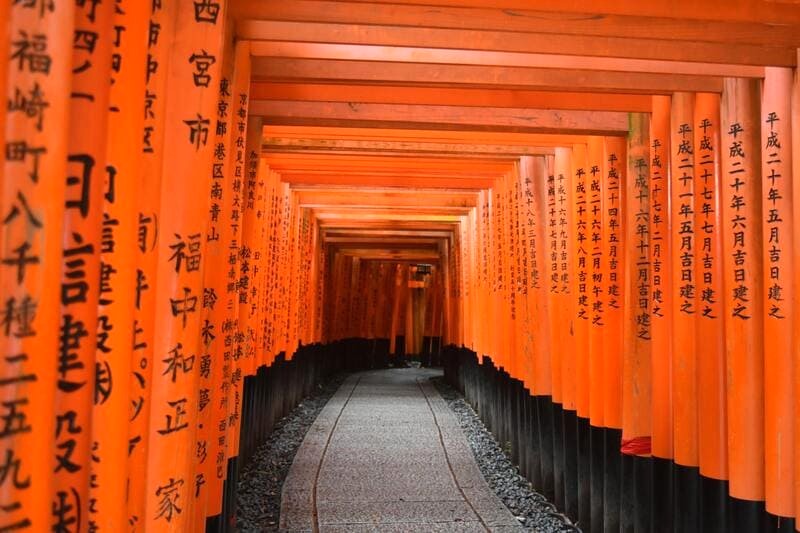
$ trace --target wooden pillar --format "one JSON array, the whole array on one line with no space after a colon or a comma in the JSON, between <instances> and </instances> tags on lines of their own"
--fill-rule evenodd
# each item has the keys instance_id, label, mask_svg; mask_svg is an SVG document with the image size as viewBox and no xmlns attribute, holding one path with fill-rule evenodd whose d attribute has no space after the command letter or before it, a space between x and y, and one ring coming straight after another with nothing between
<instances>
[{"instance_id":1,"label":"wooden pillar","mask_svg":"<svg viewBox=\"0 0 800 533\"><path fill-rule=\"evenodd\" d=\"M646 459L650 454L652 405L651 340L652 336L651 267L650 215L649 116L642 114L631 114L628 144L628 173L624 193L626 234L625 265L626 290L623 329L623 404L622 452L626 457L623 463L623 511L627 502L633 502L633 512L622 512L622 528L630 528L635 531L646 531L649 525L651 505L650 494L650 468Z\"/></svg>"},{"instance_id":2,"label":"wooden pillar","mask_svg":"<svg viewBox=\"0 0 800 533\"><path fill-rule=\"evenodd\" d=\"M673 226L670 211L670 196L673 183L670 173L672 148L670 129L671 96L654 96L650 135L650 160L651 172L650 205L652 273L652 374L653 413L652 450L654 457L673 461L672 352L672 309L673 295L672 270L672 242Z\"/></svg>"},{"instance_id":3,"label":"wooden pillar","mask_svg":"<svg viewBox=\"0 0 800 533\"><path fill-rule=\"evenodd\" d=\"M793 79L791 68L767 68L763 86L761 105L761 192L763 231L763 303L764 331L765 483L766 509L773 515L792 518L795 514L794 487L794 430L793 407L795 391L792 373L794 364L793 355L796 349L791 335L786 334L795 313L792 281L794 273L793 243L794 221L793 211L792 134L791 97Z\"/></svg>"},{"instance_id":4,"label":"wooden pillar","mask_svg":"<svg viewBox=\"0 0 800 533\"><path fill-rule=\"evenodd\" d=\"M553 389L552 353L552 342L549 325L549 284L544 272L545 265L548 261L545 257L546 209L548 181L547 163L544 157L523 157L521 180L523 186L519 204L520 214L520 231L524 238L521 242L525 248L525 261L523 268L524 297L527 310L526 328L522 335L527 336L527 357L532 359L532 393L541 396L551 396Z\"/></svg>"},{"instance_id":5,"label":"wooden pillar","mask_svg":"<svg viewBox=\"0 0 800 533\"><path fill-rule=\"evenodd\" d=\"M694 117L694 93L675 93L672 98L670 157L671 161L670 202L672 298L670 313L672 321L672 387L674 458L676 463L675 480L676 505L674 510L676 527L688 530L699 527L699 478L697 474L698 461L697 388L696 318L698 305L696 270L698 243L696 236L695 219L697 192L695 172Z\"/></svg>"},{"instance_id":6,"label":"wooden pillar","mask_svg":"<svg viewBox=\"0 0 800 533\"><path fill-rule=\"evenodd\" d=\"M490 231L491 235L490 260L492 264L492 285L491 302L492 316L496 321L496 325L489 333L491 347L488 352L499 368L508 370L508 354L504 348L504 336L506 324L504 315L506 308L504 304L504 298L505 282L503 269L505 262L509 259L504 255L506 251L504 246L502 218L503 206L502 180L498 180L490 191Z\"/></svg>"},{"instance_id":7,"label":"wooden pillar","mask_svg":"<svg viewBox=\"0 0 800 533\"><path fill-rule=\"evenodd\" d=\"M155 284L155 325L153 341L153 364L146 502L145 527L178 532L191 527L198 480L194 467L194 448L198 417L197 379L200 371L203 262L205 250L206 216L209 206L207 195L212 165L214 134L211 120L215 115L224 22L224 3L212 4L196 12L193 2L181 0L178 5L165 97L167 101L164 126L165 139L170 139L163 161L159 218L158 262Z\"/></svg>"},{"instance_id":8,"label":"wooden pillar","mask_svg":"<svg viewBox=\"0 0 800 533\"><path fill-rule=\"evenodd\" d=\"M0 57L8 57L11 43L11 4L6 2L0 6L0 19L4 22L0 24ZM9 78L10 70L7 66L0 69L0 94L5 96L9 94ZM5 148L7 110L7 106L0 106L0 139L0 146ZM3 181L4 171L4 165L0 165L0 185ZM12 102L12 108L14 107Z\"/></svg>"},{"instance_id":9,"label":"wooden pillar","mask_svg":"<svg viewBox=\"0 0 800 533\"><path fill-rule=\"evenodd\" d=\"M651 324L650 284L651 280L650 255L650 222L649 207L650 181L648 132L649 120L645 115L631 114L631 128L628 146L628 175L624 199L626 207L626 277L627 286L625 304L624 343L623 438L632 439L651 436L651 428L649 408L651 400L650 382L651 374L650 352Z\"/></svg>"},{"instance_id":10,"label":"wooden pillar","mask_svg":"<svg viewBox=\"0 0 800 533\"><path fill-rule=\"evenodd\" d=\"M607 292L607 264L604 254L604 230L603 185L606 177L604 158L604 141L602 137L589 137L587 148L586 202L587 219L586 226L587 278L589 302L588 356L589 394L590 398L588 416L593 427L604 427L604 380L596 378L603 375L604 369L605 316Z\"/></svg>"},{"instance_id":11,"label":"wooden pillar","mask_svg":"<svg viewBox=\"0 0 800 533\"><path fill-rule=\"evenodd\" d=\"M277 352L278 339L277 335L278 325L275 320L274 311L276 307L279 287L277 286L279 269L274 266L279 256L279 245L277 234L280 222L279 207L281 200L281 188L279 178L277 174L270 172L269 179L268 230L271 237L267 247L268 251L266 259L270 267L265 274L267 287L265 298L264 310L268 316L266 331L266 349L269 365L273 362ZM335 298L331 303L335 303Z\"/></svg>"},{"instance_id":12,"label":"wooden pillar","mask_svg":"<svg viewBox=\"0 0 800 533\"><path fill-rule=\"evenodd\" d=\"M759 107L759 84L757 80L726 79L721 105L722 163L722 204L723 224L724 304L727 358L728 432L728 446L730 470L730 495L736 499L732 526L741 531L758 529L756 501L764 501L764 385L762 273L760 120Z\"/></svg>"},{"instance_id":13,"label":"wooden pillar","mask_svg":"<svg viewBox=\"0 0 800 533\"><path fill-rule=\"evenodd\" d=\"M603 340L603 371L602 378L604 382L603 419L605 427L603 497L603 531L618 531L620 524L621 498L621 459L619 451L621 429L623 425L623 345L625 296L628 291L625 275L626 245L626 209L624 192L627 170L626 139L622 137L606 137L604 144L605 178L603 186L603 206L605 218L604 231L604 254L607 259L608 288L604 321L606 334Z\"/></svg>"},{"instance_id":14,"label":"wooden pillar","mask_svg":"<svg viewBox=\"0 0 800 533\"><path fill-rule=\"evenodd\" d=\"M202 482L194 494L198 502L195 517L195 527L201 528L205 518L220 515L222 508L222 488L226 470L228 401L227 394L230 387L233 357L231 353L233 309L238 309L238 299L234 295L230 283L238 265L238 250L240 231L239 217L233 213L241 204L241 183L245 165L238 159L234 141L240 135L236 126L240 110L246 107L249 88L249 43L239 43L234 46L230 36L226 36L222 69L218 85L213 156L208 183L209 210L207 214L205 268L202 303L201 348L198 391L199 422L194 452Z\"/></svg>"},{"instance_id":15,"label":"wooden pillar","mask_svg":"<svg viewBox=\"0 0 800 533\"><path fill-rule=\"evenodd\" d=\"M128 465L128 521L143 528L145 517L147 462L149 443L152 381L155 363L153 337L155 328L156 288L158 255L162 169L165 153L165 122L167 107L167 88L169 57L175 35L175 18L178 6L175 1L151 5L148 29L144 100L142 104L144 124L141 133L142 139L140 184L137 198L137 241L135 261L136 268L133 333L133 352L130 382L131 404ZM150 34L149 27L157 27L161 30Z\"/></svg>"},{"instance_id":16,"label":"wooden pillar","mask_svg":"<svg viewBox=\"0 0 800 533\"><path fill-rule=\"evenodd\" d=\"M570 268L574 255L573 237L574 227L570 225L570 215L574 191L572 175L572 151L567 148L557 148L555 152L554 167L555 200L556 204L555 214L557 229L557 246L558 294L553 306L554 312L551 316L553 337L562 340L559 349L561 364L561 399L564 410L575 411L577 406L576 401L577 394L575 381L577 370L576 348L574 338L570 333L573 312L574 273Z\"/></svg>"},{"instance_id":17,"label":"wooden pillar","mask_svg":"<svg viewBox=\"0 0 800 533\"><path fill-rule=\"evenodd\" d=\"M489 191L483 190L480 195L478 210L478 218L476 222L478 229L479 240L477 253L480 262L479 293L478 306L486 312L492 312L490 296L492 273L492 267L490 259L490 225L489 227L491 195ZM488 336L489 326L488 321L478 321L478 339L476 352L479 358L489 353Z\"/></svg>"},{"instance_id":18,"label":"wooden pillar","mask_svg":"<svg viewBox=\"0 0 800 533\"><path fill-rule=\"evenodd\" d=\"M18 528L46 531L52 526L53 448L55 429L54 402L58 377L55 362L59 347L58 335L64 207L65 184L72 61L74 3L59 3L52 8L39 10L39 6L7 3L0 9L7 18L0 18L11 45L5 44L8 62L3 65L5 119L0 204L3 221L1 245L4 262L0 272L0 287L4 309L0 341L2 352L0 395L4 420L13 420L0 435L0 452L14 473L5 477L0 487L0 503L4 510L0 525L11 530ZM20 99L38 102L29 116Z\"/></svg>"},{"instance_id":19,"label":"wooden pillar","mask_svg":"<svg viewBox=\"0 0 800 533\"><path fill-rule=\"evenodd\" d=\"M796 529L800 532L800 358L797 351L800 346L800 329L797 324L800 320L800 313L795 311L791 327L794 351L793 366L793 372L795 388L794 393L794 442L795 460L794 464L795 510L795 521ZM791 99L791 122L792 142L790 143L792 159L792 176L800 176L800 70L795 68ZM800 221L800 187L792 187L792 212L793 222ZM800 265L800 232L793 228L792 255L794 265ZM792 280L793 293L796 298L800 294L800 269L794 268ZM796 54L800 60L800 48Z\"/></svg>"},{"instance_id":20,"label":"wooden pillar","mask_svg":"<svg viewBox=\"0 0 800 533\"><path fill-rule=\"evenodd\" d=\"M591 234L589 225L588 190L587 182L591 176L587 158L587 145L573 145L571 162L572 166L571 172L572 210L570 222L573 229L572 240L573 251L571 269L571 291L573 313L570 323L570 330L573 337L576 373L567 378L574 382L577 415L582 418L589 418L590 390L590 361L589 329L591 314L590 297L591 275L590 243Z\"/></svg>"},{"instance_id":21,"label":"wooden pillar","mask_svg":"<svg viewBox=\"0 0 800 533\"><path fill-rule=\"evenodd\" d=\"M625 255L625 207L623 203L623 197L626 172L626 142L624 138L605 138L604 158L606 162L606 174L603 203L606 219L604 234L605 256L607 260L608 286L605 317L604 315L606 335L603 345L604 351L603 355L604 369L603 375L605 396L603 414L604 425L608 428L622 429L622 389L623 361L622 352L624 299L626 290L624 261Z\"/></svg>"},{"instance_id":22,"label":"wooden pillar","mask_svg":"<svg viewBox=\"0 0 800 533\"><path fill-rule=\"evenodd\" d=\"M520 293L519 282L519 273L521 269L521 249L517 230L519 223L517 204L519 200L519 177L521 172L519 163L515 163L512 171L507 175L505 180L504 229L508 252L508 258L505 271L506 282L508 325L506 332L506 345L512 360L512 377L520 380L527 384L526 376L531 373L525 368L529 365L525 359L521 344L523 317L523 300Z\"/></svg>"},{"instance_id":23,"label":"wooden pillar","mask_svg":"<svg viewBox=\"0 0 800 533\"><path fill-rule=\"evenodd\" d=\"M546 200L545 214L544 218L546 241L546 250L544 261L546 276L545 284L547 288L546 294L549 313L546 324L548 337L554 340L558 339L557 323L554 319L560 311L559 305L561 288L560 273L559 227L558 210L558 200L555 170L555 157L547 157L545 161L545 175L539 179L545 180ZM562 404L562 356L561 351L554 342L550 347L551 367L552 399L555 404Z\"/></svg>"},{"instance_id":24,"label":"wooden pillar","mask_svg":"<svg viewBox=\"0 0 800 533\"><path fill-rule=\"evenodd\" d=\"M71 84L70 120L67 162L61 295L60 342L57 354L58 380L55 405L56 441L53 456L55 479L54 493L50 497L53 506L52 525L57 530L79 518L92 528L97 508L89 502L89 493L93 442L92 413L95 396L96 361L98 317L98 304L102 291L104 300L114 287L107 268L101 278L101 229L106 191L106 155L114 6L107 4L75 6L75 38L73 42L73 74Z\"/></svg>"},{"instance_id":25,"label":"wooden pillar","mask_svg":"<svg viewBox=\"0 0 800 533\"><path fill-rule=\"evenodd\" d=\"M131 417L131 372L134 361L134 325L138 216L138 197L141 180L144 119L141 110L145 94L145 75L147 59L147 31L150 14L149 5L125 0L118 3L114 13L113 57L110 94L104 187L104 207L101 235L101 281L97 335L97 382L95 391L92 432L92 452L90 496L93 525L101 530L121 530L128 527L128 467L129 446L128 421ZM111 421L119 425L112 428L104 421Z\"/></svg>"},{"instance_id":26,"label":"wooden pillar","mask_svg":"<svg viewBox=\"0 0 800 533\"><path fill-rule=\"evenodd\" d=\"M698 354L697 367L698 382L702 385L698 389L698 448L700 473L703 478L701 517L701 527L707 523L715 527L726 528L726 514L727 487L721 480L728 480L725 331L723 272L722 233L725 228L722 216L722 204L724 193L721 180L720 163L722 146L720 136L720 96L715 94L700 93L696 94L694 127L696 201L695 223L697 254L695 266L698 295L696 349Z\"/></svg>"},{"instance_id":27,"label":"wooden pillar","mask_svg":"<svg viewBox=\"0 0 800 533\"><path fill-rule=\"evenodd\" d=\"M261 226L262 222L259 199L263 199L263 182L259 184L258 163L256 167L256 172L252 172L247 160L249 154L253 151L260 153L262 118L255 116L248 119L236 118L235 122L244 122L246 126L245 144L233 147L237 157L244 165L243 187L244 195L242 209L242 240L240 254L240 274L237 285L240 308L239 314L240 332L244 339L243 352L244 360L240 361L245 375L251 375L257 366L256 362L257 308L252 305L256 300L258 288L257 281L257 272L260 258Z\"/></svg>"}]
</instances>

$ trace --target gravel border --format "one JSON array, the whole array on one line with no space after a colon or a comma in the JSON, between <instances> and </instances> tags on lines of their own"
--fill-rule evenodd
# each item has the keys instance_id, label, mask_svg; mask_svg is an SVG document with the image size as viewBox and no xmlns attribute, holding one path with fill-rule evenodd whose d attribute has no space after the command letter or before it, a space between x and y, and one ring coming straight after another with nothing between
<instances>
[{"instance_id":1,"label":"gravel border","mask_svg":"<svg viewBox=\"0 0 800 533\"><path fill-rule=\"evenodd\" d=\"M325 383L311 396L306 398L285 417L279 421L265 443L258 448L248 465L241 471L237 491L237 529L243 531L275 532L279 530L279 519L281 504L281 490L295 456L308 430L314 422L320 412L345 380L348 374L338 374Z\"/></svg>"},{"instance_id":2,"label":"gravel border","mask_svg":"<svg viewBox=\"0 0 800 533\"><path fill-rule=\"evenodd\" d=\"M441 377L431 378L431 382L453 412L466 436L481 472L489 485L508 508L515 515L525 531L538 533L577 532L582 531L571 522L569 518L559 512L556 507L543 496L535 491L529 481L522 475L472 408L465 400L462 394L453 388Z\"/></svg>"}]
</instances>

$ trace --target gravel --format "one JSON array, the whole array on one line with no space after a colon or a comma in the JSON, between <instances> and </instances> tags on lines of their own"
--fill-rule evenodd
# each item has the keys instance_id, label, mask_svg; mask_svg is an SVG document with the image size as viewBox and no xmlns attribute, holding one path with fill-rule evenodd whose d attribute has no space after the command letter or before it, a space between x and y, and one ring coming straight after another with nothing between
<instances>
[{"instance_id":1,"label":"gravel","mask_svg":"<svg viewBox=\"0 0 800 533\"><path fill-rule=\"evenodd\" d=\"M522 475L472 408L458 391L449 386L441 377L430 379L455 415L466 436L481 471L489 485L512 513L516 516L525 531L540 533L563 532L580 532L581 530L576 526L542 495L536 492L528 480Z\"/></svg>"},{"instance_id":2,"label":"gravel","mask_svg":"<svg viewBox=\"0 0 800 533\"><path fill-rule=\"evenodd\" d=\"M295 456L308 430L326 404L348 375L342 374L334 377L318 389L314 395L305 399L285 417L277 423L273 431L265 443L258 448L249 464L241 471L237 491L237 528L242 531L252 531L269 532L278 531L282 487Z\"/></svg>"}]
</instances>

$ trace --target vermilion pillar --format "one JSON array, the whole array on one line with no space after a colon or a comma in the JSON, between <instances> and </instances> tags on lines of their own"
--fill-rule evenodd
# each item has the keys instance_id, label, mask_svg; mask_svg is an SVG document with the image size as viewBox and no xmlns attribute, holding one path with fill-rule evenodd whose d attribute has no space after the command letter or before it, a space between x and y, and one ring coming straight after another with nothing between
<instances>
[{"instance_id":1,"label":"vermilion pillar","mask_svg":"<svg viewBox=\"0 0 800 533\"><path fill-rule=\"evenodd\" d=\"M74 4L64 2L40 12L37 6L5 2L3 24L10 43L5 45L7 61L3 66L5 120L3 124L4 158L0 183L0 209L3 227L0 244L3 261L0 276L4 317L0 337L2 356L0 362L2 414L17 422L6 427L0 436L0 454L17 469L0 483L0 503L4 509L1 526L47 531L52 526L53 446L56 423L54 412L58 375L55 362L59 347L60 294L64 204L65 184L72 62ZM39 102L29 115L19 101L24 98Z\"/></svg>"},{"instance_id":2,"label":"vermilion pillar","mask_svg":"<svg viewBox=\"0 0 800 533\"><path fill-rule=\"evenodd\" d=\"M650 125L650 161L651 175L650 198L650 228L652 271L651 311L652 331L652 384L653 406L652 452L655 457L671 461L673 457L673 430L672 351L673 347L672 306L673 299L672 266L672 219L670 211L670 194L673 181L671 171L672 147L670 129L671 96L653 96L652 119Z\"/></svg>"},{"instance_id":3,"label":"vermilion pillar","mask_svg":"<svg viewBox=\"0 0 800 533\"><path fill-rule=\"evenodd\" d=\"M794 356L793 360L795 389L794 400L794 438L795 460L794 467L795 508L796 528L800 531L800 476L800 395L797 388L800 383L800 357L797 350L800 345L800 328L797 327L797 323L800 318L800 313L795 313L793 319L793 328ZM800 176L800 75L795 69L792 91L791 103L792 135L792 176ZM800 220L800 187L793 187L792 194L793 208L792 212L793 220ZM800 264L800 231L793 231L793 264ZM793 286L794 294L800 294L800 269L795 268L793 274ZM800 50L797 55L800 57Z\"/></svg>"},{"instance_id":4,"label":"vermilion pillar","mask_svg":"<svg viewBox=\"0 0 800 533\"><path fill-rule=\"evenodd\" d=\"M574 380L577 370L574 338L570 332L572 321L572 293L574 289L572 279L574 275L570 267L574 253L573 238L574 227L570 226L570 221L574 191L572 175L572 151L568 148L556 148L554 163L554 180L556 237L556 262L558 285L556 299L552 307L554 311L551 315L552 336L562 341L559 351L561 362L561 400L564 409L574 411L576 407L576 385Z\"/></svg>"},{"instance_id":5,"label":"vermilion pillar","mask_svg":"<svg viewBox=\"0 0 800 533\"><path fill-rule=\"evenodd\" d=\"M591 258L590 253L591 233L589 223L589 196L587 183L591 177L587 156L587 146L583 144L575 144L572 149L571 172L572 211L570 221L573 230L572 239L573 252L571 266L571 282L572 316L570 320L570 334L573 338L576 374L567 377L574 384L577 415L582 418L588 418L590 399L590 357L589 328L591 317L590 293L591 289Z\"/></svg>"},{"instance_id":6,"label":"vermilion pillar","mask_svg":"<svg viewBox=\"0 0 800 533\"><path fill-rule=\"evenodd\" d=\"M606 171L603 203L606 220L603 240L605 248L604 255L607 261L607 269L608 283L604 329L607 333L603 344L604 352L603 356L604 368L603 376L605 396L603 418L605 427L617 429L622 429L622 361L623 315L624 296L626 288L624 262L624 228L625 207L622 203L626 173L626 147L625 138L605 138L604 151L604 158L606 162Z\"/></svg>"},{"instance_id":7,"label":"vermilion pillar","mask_svg":"<svg viewBox=\"0 0 800 533\"><path fill-rule=\"evenodd\" d=\"M628 457L623 463L622 481L626 488L621 499L635 502L634 513L622 513L622 528L633 527L637 531L646 529L650 519L650 468L646 459L650 454L650 439L652 427L652 378L651 341L652 337L651 276L651 245L650 193L649 116L642 114L631 114L628 142L628 171L624 194L626 232L625 267L626 293L624 307L623 331L622 452Z\"/></svg>"},{"instance_id":8,"label":"vermilion pillar","mask_svg":"<svg viewBox=\"0 0 800 533\"><path fill-rule=\"evenodd\" d=\"M675 524L682 529L698 528L699 479L697 475L698 457L697 447L698 433L697 377L696 322L698 311L698 297L695 265L698 260L698 243L695 218L698 191L695 173L695 160L697 147L694 143L694 93L675 93L672 97L672 109L670 125L670 216L672 297L670 315L672 322L672 390L674 457L677 466L675 474Z\"/></svg>"},{"instance_id":9,"label":"vermilion pillar","mask_svg":"<svg viewBox=\"0 0 800 533\"><path fill-rule=\"evenodd\" d=\"M129 477L127 505L129 522L141 527L145 519L146 484L150 426L151 390L155 363L153 338L155 323L157 268L159 240L164 237L160 232L160 210L162 167L165 155L165 122L167 107L167 86L169 58L175 35L175 21L178 5L174 0L152 5L147 28L156 27L160 30L151 34L148 29L145 86L142 108L144 124L142 128L141 172L139 178L136 218L137 239L135 253L136 278L134 288L134 310L130 388L131 409L128 436L129 440L128 473Z\"/></svg>"},{"instance_id":10,"label":"vermilion pillar","mask_svg":"<svg viewBox=\"0 0 800 533\"><path fill-rule=\"evenodd\" d=\"M107 350L98 334L98 302L101 297L106 301L113 289L112 271L101 268L101 249L109 245L101 236L105 198L111 181L106 156L111 57L113 42L113 6L106 4L75 6L75 36L72 43L73 75L71 81L70 119L66 179L61 296L61 317L59 323L59 347L56 354L58 378L55 408L56 440L52 455L56 483L51 497L53 528L57 530L79 517L90 527L95 519L97 505L90 505L88 496L93 443L92 412L96 391L107 392L113 378L104 366L96 369L96 349Z\"/></svg>"},{"instance_id":11,"label":"vermilion pillar","mask_svg":"<svg viewBox=\"0 0 800 533\"><path fill-rule=\"evenodd\" d=\"M92 436L90 497L93 523L101 530L120 530L128 527L128 468L129 445L128 422L131 417L131 368L134 361L134 319L137 271L138 203L142 174L143 122L142 105L145 94L148 25L150 12L148 4L127 0L117 3L113 18L111 79L106 156L103 184L103 210L99 253L101 258L99 312L97 332L96 372L97 380L94 400ZM115 421L120 427L112 429L107 421Z\"/></svg>"},{"instance_id":12,"label":"vermilion pillar","mask_svg":"<svg viewBox=\"0 0 800 533\"><path fill-rule=\"evenodd\" d=\"M794 319L794 288L792 284L794 273L793 242L794 238L793 193L791 96L793 79L792 70L783 68L767 68L761 101L761 182L763 262L764 369L765 433L765 491L767 511L777 516L790 517L795 516L794 455L794 428L793 405L796 392L792 374L794 363L792 354L796 351L792 337L786 333Z\"/></svg>"},{"instance_id":13,"label":"vermilion pillar","mask_svg":"<svg viewBox=\"0 0 800 533\"><path fill-rule=\"evenodd\" d=\"M521 192L519 203L521 244L525 248L522 268L527 314L527 329L523 334L528 336L528 357L532 359L533 393L537 395L550 396L553 390L552 361L552 341L549 325L549 283L545 275L547 247L545 236L547 230L545 213L546 209L548 180L546 161L544 157L527 157L522 159Z\"/></svg>"},{"instance_id":14,"label":"vermilion pillar","mask_svg":"<svg viewBox=\"0 0 800 533\"><path fill-rule=\"evenodd\" d=\"M723 273L722 231L725 227L722 217L723 190L721 181L720 96L715 94L697 93L695 103L694 127L696 200L695 223L698 255L695 267L698 295L696 348L699 356L697 362L698 388L698 448L700 472L702 477L703 503L701 510L701 527L707 523L719 527L726 527L726 510L727 488L723 482L728 476L725 328Z\"/></svg>"},{"instance_id":15,"label":"vermilion pillar","mask_svg":"<svg viewBox=\"0 0 800 533\"><path fill-rule=\"evenodd\" d=\"M738 500L735 509L733 526L742 531L757 529L754 502L764 500L764 395L763 306L762 294L763 278L762 262L761 157L760 141L759 84L756 80L726 79L721 106L722 193L724 290L723 296L726 334L728 418L728 446L730 470L730 495Z\"/></svg>"},{"instance_id":16,"label":"vermilion pillar","mask_svg":"<svg viewBox=\"0 0 800 533\"><path fill-rule=\"evenodd\" d=\"M595 378L604 374L604 344L606 335L605 326L606 303L608 294L608 277L604 243L604 223L605 217L603 188L607 176L604 158L604 138L594 136L589 138L587 147L586 206L586 231L587 237L585 244L587 254L589 321L589 381L588 385L590 401L588 413L592 426L604 427L604 414L605 380Z\"/></svg>"},{"instance_id":17,"label":"vermilion pillar","mask_svg":"<svg viewBox=\"0 0 800 533\"><path fill-rule=\"evenodd\" d=\"M191 527L194 510L194 495L203 481L194 470L195 460L194 449L199 409L197 388L200 369L204 254L205 250L206 216L209 205L207 194L213 154L213 134L212 119L215 115L221 58L224 10L210 6L196 10L193 1L178 1L175 35L170 51L168 82L164 94L168 103L164 121L165 138L170 140L162 167L162 172L157 273L155 284L155 318L153 344L153 361L145 525L167 531L180 531Z\"/></svg>"}]
</instances>

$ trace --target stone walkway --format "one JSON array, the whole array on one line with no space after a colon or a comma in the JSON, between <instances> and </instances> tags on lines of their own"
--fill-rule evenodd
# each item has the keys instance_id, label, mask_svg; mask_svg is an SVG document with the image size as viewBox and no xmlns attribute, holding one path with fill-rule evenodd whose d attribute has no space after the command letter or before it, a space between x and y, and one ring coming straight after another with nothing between
<instances>
[{"instance_id":1,"label":"stone walkway","mask_svg":"<svg viewBox=\"0 0 800 533\"><path fill-rule=\"evenodd\" d=\"M490 489L481 475L468 444L449 408L429 381L436 371L410 368L373 371L350 376L328 403L308 432L297 454L283 487L280 523L281 531L304 532L380 532L521 531L519 523Z\"/></svg>"}]
</instances>

